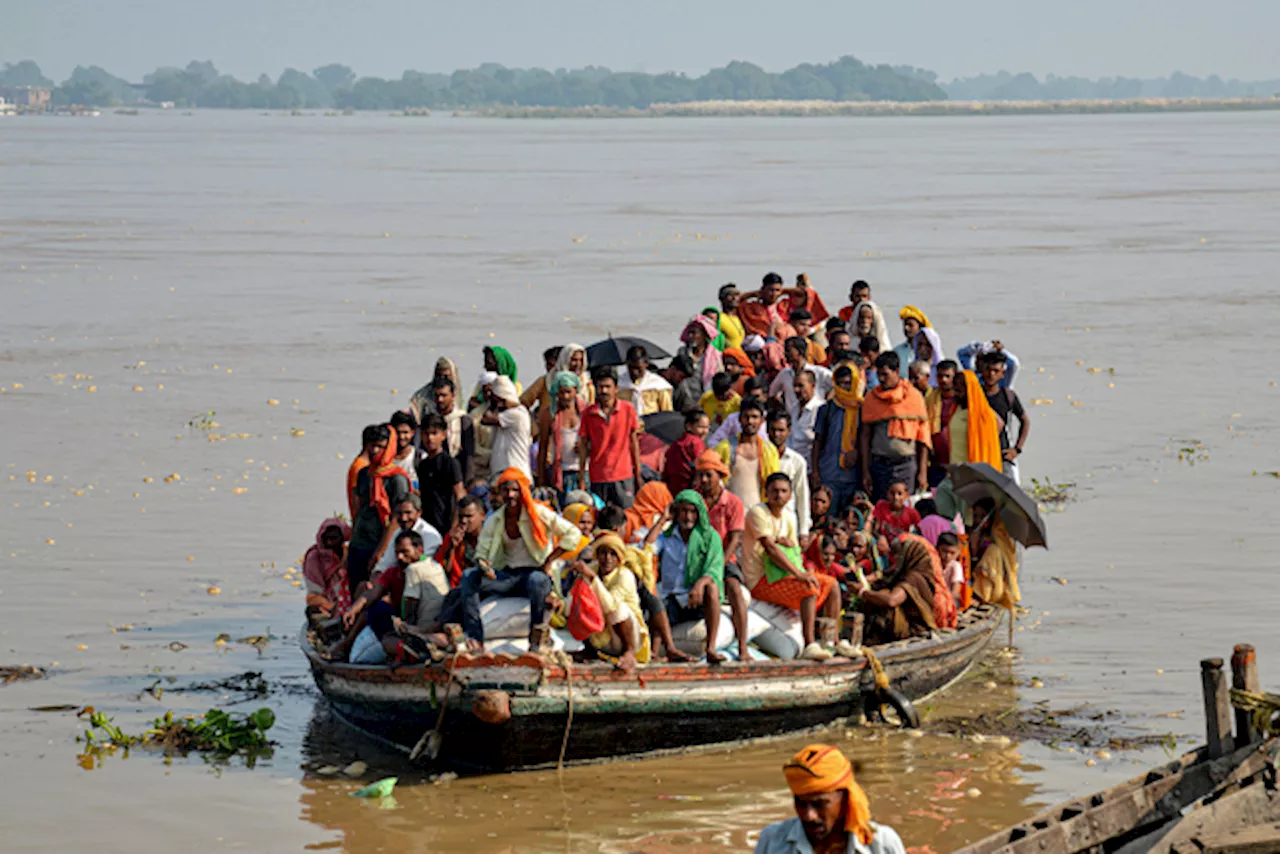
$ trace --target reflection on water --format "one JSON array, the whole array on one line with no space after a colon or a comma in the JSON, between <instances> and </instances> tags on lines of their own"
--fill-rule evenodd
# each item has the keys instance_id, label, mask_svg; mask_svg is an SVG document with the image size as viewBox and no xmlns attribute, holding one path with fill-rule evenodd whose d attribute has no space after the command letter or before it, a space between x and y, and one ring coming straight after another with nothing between
<instances>
[{"instance_id":1,"label":"reflection on water","mask_svg":"<svg viewBox=\"0 0 1280 854\"><path fill-rule=\"evenodd\" d=\"M816 740L838 744L858 765L858 779L869 793L875 818L895 827L912 848L946 851L991 832L1033 809L1035 786L1022 780L1027 767L1014 745L975 742L927 733L906 733L880 728L838 728L737 749L713 749L680 757L576 767L564 770L476 777L433 783L398 752L378 746L334 718L320 699L304 740L305 768L302 817L338 835L344 846L354 851L567 851L724 852L749 849L762 826L793 814L780 767L799 748ZM977 714L1014 708L1016 697L1006 678L990 681L987 675L968 678L925 705L933 715ZM360 740L359 755L370 764L365 781L395 775L401 780L389 804L352 798L357 782L313 771L349 761L353 739ZM1008 658L991 656L990 666L1008 670Z\"/></svg>"}]
</instances>

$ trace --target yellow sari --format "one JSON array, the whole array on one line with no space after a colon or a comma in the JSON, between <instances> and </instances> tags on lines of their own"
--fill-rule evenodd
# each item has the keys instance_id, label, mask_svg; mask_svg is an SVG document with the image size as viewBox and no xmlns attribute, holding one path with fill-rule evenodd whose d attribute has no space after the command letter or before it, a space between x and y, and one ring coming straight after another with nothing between
<instances>
[{"instance_id":1,"label":"yellow sari","mask_svg":"<svg viewBox=\"0 0 1280 854\"><path fill-rule=\"evenodd\" d=\"M1020 591L1017 578L1018 570L1016 546L1003 523L998 519L994 522L991 532L993 542L986 549L972 573L973 594L976 599L1011 610L1020 599Z\"/></svg>"}]
</instances>

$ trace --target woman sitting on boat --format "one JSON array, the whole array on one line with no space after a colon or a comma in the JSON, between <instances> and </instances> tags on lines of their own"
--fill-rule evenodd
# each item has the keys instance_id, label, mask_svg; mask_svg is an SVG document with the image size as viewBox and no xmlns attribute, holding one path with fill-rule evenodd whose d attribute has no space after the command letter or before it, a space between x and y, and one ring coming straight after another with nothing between
<instances>
[{"instance_id":1,"label":"woman sitting on boat","mask_svg":"<svg viewBox=\"0 0 1280 854\"><path fill-rule=\"evenodd\" d=\"M626 546L615 533L603 533L590 544L595 558L590 562L579 560L567 566L567 572L586 580L599 603L605 624L603 629L586 638L582 657L588 661L602 654L616 657L619 669L630 671L639 663L647 663L650 657L650 636L641 610L638 593L638 578L625 566Z\"/></svg>"},{"instance_id":2,"label":"woman sitting on boat","mask_svg":"<svg viewBox=\"0 0 1280 854\"><path fill-rule=\"evenodd\" d=\"M860 600L859 608L867 615L863 644L872 645L906 639L941 628L955 628L957 619L955 605L943 581L940 559L928 541L917 535L901 535L890 543L891 566L884 578L873 587L860 584L854 592Z\"/></svg>"},{"instance_id":3,"label":"woman sitting on boat","mask_svg":"<svg viewBox=\"0 0 1280 854\"><path fill-rule=\"evenodd\" d=\"M316 536L316 543L308 549L303 559L302 572L306 587L306 613L313 621L342 615L351 605L351 597L345 565L346 561L346 544L351 535L351 528L342 518L333 517L322 522Z\"/></svg>"}]
</instances>

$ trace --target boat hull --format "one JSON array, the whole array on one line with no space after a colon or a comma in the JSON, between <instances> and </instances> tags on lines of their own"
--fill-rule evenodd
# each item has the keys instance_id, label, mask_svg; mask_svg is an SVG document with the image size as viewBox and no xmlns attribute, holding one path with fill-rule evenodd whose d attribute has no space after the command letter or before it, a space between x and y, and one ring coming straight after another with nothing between
<instances>
[{"instance_id":1,"label":"boat hull","mask_svg":"<svg viewBox=\"0 0 1280 854\"><path fill-rule=\"evenodd\" d=\"M866 658L825 662L773 661L748 663L655 665L628 675L601 664L561 667L529 655L464 657L458 661L443 724L439 763L465 771L488 772L533 769L557 764L563 743L566 764L648 755L787 734L860 715L874 681ZM389 668L327 663L316 656L303 640L317 685L343 720L384 741L408 749L435 725L449 678L442 667ZM913 701L929 695L961 676L989 641L1003 614L989 608L968 613L960 627L929 639L916 639L874 648L894 688ZM509 695L510 720L489 724L470 712L478 692L499 690Z\"/></svg>"}]
</instances>

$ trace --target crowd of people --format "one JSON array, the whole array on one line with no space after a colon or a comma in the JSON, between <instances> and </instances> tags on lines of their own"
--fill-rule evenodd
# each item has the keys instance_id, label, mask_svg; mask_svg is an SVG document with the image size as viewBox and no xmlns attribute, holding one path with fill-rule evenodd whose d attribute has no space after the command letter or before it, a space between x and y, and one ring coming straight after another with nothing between
<instances>
[{"instance_id":1,"label":"crowd of people","mask_svg":"<svg viewBox=\"0 0 1280 854\"><path fill-rule=\"evenodd\" d=\"M922 309L906 304L898 313L903 339L895 345L868 282L854 281L847 305L832 314L803 273L791 287L771 272L749 293L729 284L679 331L680 348L660 371L643 343L629 347L623 364L594 364L585 347L570 342L544 351L542 372L525 388L514 356L500 345L482 348L482 371L468 390L455 363L444 357L404 409L365 429L345 483L350 520L326 519L304 561L308 613L333 658L373 663L419 661L461 644L476 652L486 643L481 603L496 596L528 599L530 650L546 648L553 625L581 629L584 658L604 658L627 670L657 658L689 660L672 637L679 624L705 620L705 660L749 659L748 608L759 601L796 611L804 638L799 657L817 661L858 654L858 647L950 628L974 601L1016 602L1016 550L991 501L966 506L951 487L950 465L983 462L1015 478L1031 426L1013 386L1020 362L1000 341L970 341L948 359L939 332ZM654 417L683 421L683 434L658 443L645 429ZM731 619L736 643L717 649L721 617Z\"/></svg>"}]
</instances>

